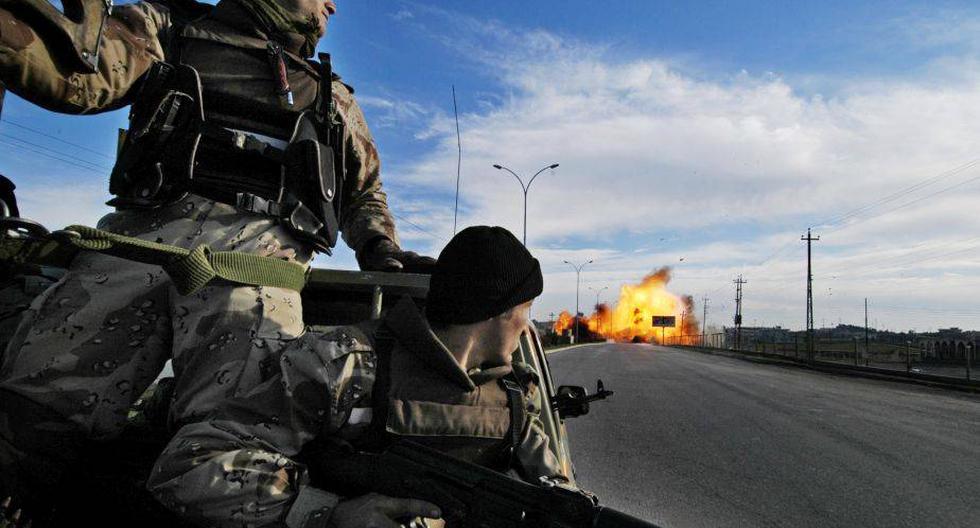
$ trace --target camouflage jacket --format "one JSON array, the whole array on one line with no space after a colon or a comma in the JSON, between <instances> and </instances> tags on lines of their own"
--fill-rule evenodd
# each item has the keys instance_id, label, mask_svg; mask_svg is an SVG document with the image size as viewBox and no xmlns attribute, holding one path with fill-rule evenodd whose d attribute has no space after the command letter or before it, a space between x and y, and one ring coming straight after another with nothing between
<instances>
[{"instance_id":1,"label":"camouflage jacket","mask_svg":"<svg viewBox=\"0 0 980 528\"><path fill-rule=\"evenodd\" d=\"M99 55L98 72L90 74L74 71L64 56L71 51L61 48L64 44L53 36L39 32L7 10L0 8L0 80L14 93L46 109L71 114L91 114L117 109L133 103L139 91L140 80L155 61L174 61L181 46L172 45L179 29L198 29L189 38L199 49L204 39L246 51L265 53L267 37L247 22L228 23L242 17L228 1L220 4L206 17L187 26L175 23L167 9L158 3L141 2L116 6L107 24ZM347 178L342 195L341 230L347 244L358 253L372 239L382 235L398 243L393 220L389 212L380 177L380 162L376 146L351 87L336 78L332 84L334 103L344 124L344 156ZM286 48L288 77L296 92L296 109L312 107L319 73L314 63L290 53ZM252 86L272 83L270 72L267 79L237 79ZM256 90L256 100L273 96L271 89ZM210 72L200 72L202 80L206 83ZM229 82L223 78L212 82Z\"/></svg>"},{"instance_id":2,"label":"camouflage jacket","mask_svg":"<svg viewBox=\"0 0 980 528\"><path fill-rule=\"evenodd\" d=\"M246 396L225 402L207 421L182 427L158 460L149 483L150 491L166 506L194 524L213 526L316 526L315 519L324 520L342 497L311 487L308 467L296 460L303 447L318 437L353 442L370 433L378 358L368 334L373 330L363 327L335 327L325 332L307 333L282 355L273 375ZM386 431L395 435L446 439L458 449L465 443L498 442L505 437L511 423L505 399L499 398L498 380L512 371L505 367L465 372L428 326L412 299L406 298L391 310L384 323L393 336L390 358ZM527 481L537 482L540 477L564 478L540 421L540 395L531 384L525 399L528 412L511 468ZM454 448L440 445L442 449L452 453Z\"/></svg>"}]
</instances>

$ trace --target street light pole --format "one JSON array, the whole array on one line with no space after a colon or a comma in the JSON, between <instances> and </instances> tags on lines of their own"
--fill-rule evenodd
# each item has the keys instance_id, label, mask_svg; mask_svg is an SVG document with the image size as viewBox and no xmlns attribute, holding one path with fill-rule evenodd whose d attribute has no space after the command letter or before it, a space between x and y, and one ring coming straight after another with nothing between
<instances>
[{"instance_id":1,"label":"street light pole","mask_svg":"<svg viewBox=\"0 0 980 528\"><path fill-rule=\"evenodd\" d=\"M529 189L535 178L545 170L558 168L559 164L555 163L542 168L533 175L526 185L520 176L512 170L499 164L494 164L493 167L499 170L504 170L512 174L518 181L521 186L524 196L524 209L523 242L526 247L527 223L527 196Z\"/></svg>"},{"instance_id":2,"label":"street light pole","mask_svg":"<svg viewBox=\"0 0 980 528\"><path fill-rule=\"evenodd\" d=\"M566 260L562 262L571 265L576 272L576 307L574 321L574 331L575 343L579 344L579 334L578 330L579 322L579 301L580 279L580 275L581 271L584 266L593 262L593 260L591 259L577 266Z\"/></svg>"}]
</instances>

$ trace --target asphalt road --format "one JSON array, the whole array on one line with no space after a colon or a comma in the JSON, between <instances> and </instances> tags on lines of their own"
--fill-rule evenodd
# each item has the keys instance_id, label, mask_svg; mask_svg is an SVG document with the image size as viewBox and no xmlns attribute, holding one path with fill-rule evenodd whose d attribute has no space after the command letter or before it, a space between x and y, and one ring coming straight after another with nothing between
<instances>
[{"instance_id":1,"label":"asphalt road","mask_svg":"<svg viewBox=\"0 0 980 528\"><path fill-rule=\"evenodd\" d=\"M648 345L609 344L569 349L548 357L557 384L586 385L592 393L598 377L616 394L606 401L592 404L591 414L566 421L579 485L596 493L605 504L667 527L825 527L980 526L980 396L907 384L844 377Z\"/></svg>"}]
</instances>

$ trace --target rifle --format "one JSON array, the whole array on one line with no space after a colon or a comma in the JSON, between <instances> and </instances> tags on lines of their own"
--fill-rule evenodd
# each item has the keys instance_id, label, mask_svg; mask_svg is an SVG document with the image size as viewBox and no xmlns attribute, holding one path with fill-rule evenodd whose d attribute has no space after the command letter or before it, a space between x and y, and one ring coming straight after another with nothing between
<instances>
[{"instance_id":1,"label":"rifle","mask_svg":"<svg viewBox=\"0 0 980 528\"><path fill-rule=\"evenodd\" d=\"M350 454L328 459L317 458L315 464L322 470L318 476L323 477L314 484L344 496L357 496L373 492L395 497L414 498L432 502L441 508L447 528L658 528L654 524L598 504L594 495L545 477L538 486L459 459L411 441L400 441L379 454Z\"/></svg>"}]
</instances>

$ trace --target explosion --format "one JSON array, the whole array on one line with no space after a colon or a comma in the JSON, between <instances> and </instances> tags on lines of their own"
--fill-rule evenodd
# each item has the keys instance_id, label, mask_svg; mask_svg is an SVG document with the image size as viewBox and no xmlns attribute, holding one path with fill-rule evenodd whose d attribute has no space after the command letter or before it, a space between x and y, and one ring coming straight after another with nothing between
<instances>
[{"instance_id":1,"label":"explosion","mask_svg":"<svg viewBox=\"0 0 980 528\"><path fill-rule=\"evenodd\" d=\"M667 291L666 286L671 277L669 267L664 267L644 277L640 284L624 285L620 288L619 299L611 310L606 304L599 304L593 314L581 318L580 333L586 329L595 336L625 342L640 340L659 343L663 337L669 341L675 336L692 336L699 333L699 324L694 314L693 299L690 295L679 296ZM560 334L572 328L574 324L572 315L564 310L554 324L554 331ZM652 316L675 316L676 322L675 327L661 328L652 326Z\"/></svg>"},{"instance_id":2,"label":"explosion","mask_svg":"<svg viewBox=\"0 0 980 528\"><path fill-rule=\"evenodd\" d=\"M555 333L561 334L568 330L572 328L573 320L572 316L568 311L563 311L555 322L553 326Z\"/></svg>"}]
</instances>

